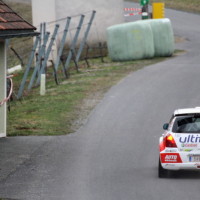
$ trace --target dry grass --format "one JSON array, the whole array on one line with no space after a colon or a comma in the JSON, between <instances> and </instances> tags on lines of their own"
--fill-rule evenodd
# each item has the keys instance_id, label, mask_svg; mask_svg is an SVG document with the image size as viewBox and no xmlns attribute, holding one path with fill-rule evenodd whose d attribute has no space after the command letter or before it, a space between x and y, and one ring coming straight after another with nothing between
<instances>
[{"instance_id":1,"label":"dry grass","mask_svg":"<svg viewBox=\"0 0 200 200\"><path fill-rule=\"evenodd\" d=\"M185 11L191 12L200 13L200 0L173 0L174 1L170 0L163 0L164 4L165 2L166 7L171 8L172 8Z\"/></svg>"},{"instance_id":2,"label":"dry grass","mask_svg":"<svg viewBox=\"0 0 200 200\"><path fill-rule=\"evenodd\" d=\"M163 58L148 59L128 62L111 62L111 59L105 58L106 63L102 64L99 59L90 60L91 67L89 69L83 63L79 73L77 73L72 69L70 79L61 82L60 86L56 86L52 76L48 78L47 87L47 94L44 96L39 96L39 88L34 88L30 94L24 98L22 102L16 101L12 102L11 107L11 111L8 115L8 136L27 135L58 135L67 134L73 132L84 123L84 120L95 105L99 102L103 95L109 88L131 72L138 70L145 66L152 64L156 62L160 62ZM15 86L21 81L20 76L14 78ZM62 73L58 76L61 77Z\"/></svg>"},{"instance_id":3,"label":"dry grass","mask_svg":"<svg viewBox=\"0 0 200 200\"><path fill-rule=\"evenodd\" d=\"M28 22L31 23L32 23L32 9L31 4L23 3L17 3L13 0L12 1L10 0L4 0L5 3L9 6L19 15Z\"/></svg>"},{"instance_id":4,"label":"dry grass","mask_svg":"<svg viewBox=\"0 0 200 200\"><path fill-rule=\"evenodd\" d=\"M200 0L151 0L150 3L151 4L153 2L164 2L166 7L168 8L172 8L175 9L189 12L200 13ZM124 1L128 1L132 2L130 1L137 2L138 4L139 0L126 0Z\"/></svg>"}]
</instances>

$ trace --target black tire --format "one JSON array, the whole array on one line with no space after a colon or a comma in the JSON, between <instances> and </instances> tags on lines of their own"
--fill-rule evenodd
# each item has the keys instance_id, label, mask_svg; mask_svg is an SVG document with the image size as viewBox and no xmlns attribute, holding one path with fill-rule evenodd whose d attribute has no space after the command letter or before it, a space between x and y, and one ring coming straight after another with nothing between
<instances>
[{"instance_id":1,"label":"black tire","mask_svg":"<svg viewBox=\"0 0 200 200\"><path fill-rule=\"evenodd\" d=\"M161 178L167 178L168 177L168 173L169 171L168 170L163 168L161 164L160 160L159 158L158 172L158 177Z\"/></svg>"},{"instance_id":2,"label":"black tire","mask_svg":"<svg viewBox=\"0 0 200 200\"><path fill-rule=\"evenodd\" d=\"M177 178L178 172L173 170L168 170L168 178Z\"/></svg>"}]
</instances>

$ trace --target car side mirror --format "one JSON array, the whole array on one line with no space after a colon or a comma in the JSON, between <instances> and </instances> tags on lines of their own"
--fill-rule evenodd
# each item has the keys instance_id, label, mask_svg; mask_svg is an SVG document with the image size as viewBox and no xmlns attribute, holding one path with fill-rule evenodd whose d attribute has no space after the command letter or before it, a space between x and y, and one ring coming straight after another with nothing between
<instances>
[{"instance_id":1,"label":"car side mirror","mask_svg":"<svg viewBox=\"0 0 200 200\"><path fill-rule=\"evenodd\" d=\"M166 122L163 126L164 131L165 130L168 130L169 124L167 123Z\"/></svg>"}]
</instances>

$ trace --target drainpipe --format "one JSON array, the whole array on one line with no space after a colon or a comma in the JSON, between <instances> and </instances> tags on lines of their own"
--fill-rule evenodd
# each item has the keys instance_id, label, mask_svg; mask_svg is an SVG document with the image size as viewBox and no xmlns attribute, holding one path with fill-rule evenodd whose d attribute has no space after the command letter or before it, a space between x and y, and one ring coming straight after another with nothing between
<instances>
[{"instance_id":1,"label":"drainpipe","mask_svg":"<svg viewBox=\"0 0 200 200\"><path fill-rule=\"evenodd\" d=\"M7 66L6 59L6 48L5 41L0 41L0 102L4 100L6 97L6 70ZM6 119L7 115L6 102L4 104L0 106L0 137L6 137Z\"/></svg>"}]
</instances>

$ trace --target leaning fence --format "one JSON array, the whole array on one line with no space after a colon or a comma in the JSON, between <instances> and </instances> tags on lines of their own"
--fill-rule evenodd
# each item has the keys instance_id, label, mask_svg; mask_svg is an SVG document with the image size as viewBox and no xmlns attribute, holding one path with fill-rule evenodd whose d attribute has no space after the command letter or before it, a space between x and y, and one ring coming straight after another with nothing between
<instances>
[{"instance_id":1,"label":"leaning fence","mask_svg":"<svg viewBox=\"0 0 200 200\"><path fill-rule=\"evenodd\" d=\"M9 40L7 43L11 50L18 63L20 63L24 68L24 72L19 88L17 88L16 98L19 99L23 97L24 91L28 92L32 90L32 88L40 85L41 75L46 73L48 65L53 68L53 74L56 84L59 84L58 72L62 71L63 77L68 78L68 73L70 66L71 61L75 64L77 72L79 69L79 61L84 60L89 68L90 65L88 60L91 58L101 58L103 63L103 57L107 54L105 54L107 46L99 41L94 44L88 44L88 37L90 33L94 20L97 11L90 11L79 15L68 17L52 22L44 23L40 24L40 35L34 38L34 43L30 49L30 45L17 44L21 47L18 49L10 45ZM78 22L76 26L72 26L74 18L78 18ZM48 26L54 27L52 33L48 32ZM25 40L26 44L30 43L31 38ZM65 24L63 30L61 30L63 22ZM87 20L85 19L87 14Z\"/></svg>"}]
</instances>

